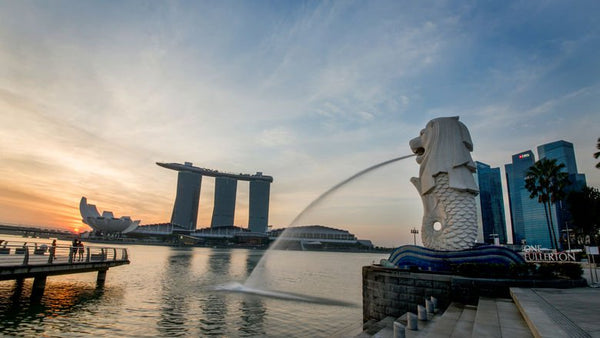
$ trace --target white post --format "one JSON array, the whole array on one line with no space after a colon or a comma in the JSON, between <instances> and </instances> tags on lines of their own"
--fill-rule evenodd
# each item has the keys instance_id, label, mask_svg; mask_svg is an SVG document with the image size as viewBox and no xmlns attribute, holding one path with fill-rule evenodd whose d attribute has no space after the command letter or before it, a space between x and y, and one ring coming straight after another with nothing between
<instances>
[{"instance_id":1,"label":"white post","mask_svg":"<svg viewBox=\"0 0 600 338\"><path fill-rule=\"evenodd\" d=\"M428 319L427 312L425 307L421 305L419 305L417 306L418 312L418 320L427 321Z\"/></svg>"},{"instance_id":2,"label":"white post","mask_svg":"<svg viewBox=\"0 0 600 338\"><path fill-rule=\"evenodd\" d=\"M395 321L393 324L393 337L396 338L405 338L406 336L406 331L405 333L406 328L402 323Z\"/></svg>"},{"instance_id":3,"label":"white post","mask_svg":"<svg viewBox=\"0 0 600 338\"><path fill-rule=\"evenodd\" d=\"M432 296L431 295L430 299L432 303L434 308L434 312L437 312L438 310L438 301L436 297Z\"/></svg>"},{"instance_id":4,"label":"white post","mask_svg":"<svg viewBox=\"0 0 600 338\"><path fill-rule=\"evenodd\" d=\"M427 313L429 313L433 314L435 312L435 308L432 301L427 299L425 301L425 306Z\"/></svg>"},{"instance_id":5,"label":"white post","mask_svg":"<svg viewBox=\"0 0 600 338\"><path fill-rule=\"evenodd\" d=\"M407 320L407 326L406 328L410 330L417 331L418 329L418 322L417 315L413 314L415 313L407 312L406 316Z\"/></svg>"}]
</instances>

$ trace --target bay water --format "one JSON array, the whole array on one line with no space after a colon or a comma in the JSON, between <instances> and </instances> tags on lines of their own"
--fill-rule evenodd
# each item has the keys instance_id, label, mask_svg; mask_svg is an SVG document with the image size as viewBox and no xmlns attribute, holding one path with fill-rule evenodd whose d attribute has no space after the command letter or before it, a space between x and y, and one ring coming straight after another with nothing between
<instances>
[{"instance_id":1,"label":"bay water","mask_svg":"<svg viewBox=\"0 0 600 338\"><path fill-rule=\"evenodd\" d=\"M214 291L216 286L233 282L243 283L266 251L248 249L190 248L138 245L128 245L128 252L132 264L108 269L105 286L96 287L96 273L88 273L48 277L44 296L38 304L29 302L32 280L27 278L21 289L15 281L0 281L0 334L13 336L76 337L80 336L169 337L175 336L278 337L327 337L339 335L362 323L362 296L361 268L388 256L386 254L272 250L265 261L258 276L253 276L253 288L327 298L341 303L324 304L258 296L250 294Z\"/></svg>"}]
</instances>

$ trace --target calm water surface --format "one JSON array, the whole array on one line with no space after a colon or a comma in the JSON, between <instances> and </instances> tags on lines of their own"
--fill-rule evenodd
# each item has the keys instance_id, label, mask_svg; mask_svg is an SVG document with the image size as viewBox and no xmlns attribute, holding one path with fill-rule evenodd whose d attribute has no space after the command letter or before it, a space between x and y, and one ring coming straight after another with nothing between
<instances>
[{"instance_id":1,"label":"calm water surface","mask_svg":"<svg viewBox=\"0 0 600 338\"><path fill-rule=\"evenodd\" d=\"M27 279L21 289L14 281L0 281L0 333L7 335L60 337L67 336L229 336L326 337L340 333L362 322L362 306L361 267L388 256L383 254L283 251L271 251L254 281L255 287L327 298L357 304L353 306L326 305L262 297L239 293L218 292L211 289L217 285L232 282L244 282L265 252L260 250L195 248L175 248L156 246L127 246L132 264L109 269L104 288L96 288L96 273L91 273L48 277L45 294L40 303L35 306L29 302L32 279Z\"/></svg>"}]
</instances>

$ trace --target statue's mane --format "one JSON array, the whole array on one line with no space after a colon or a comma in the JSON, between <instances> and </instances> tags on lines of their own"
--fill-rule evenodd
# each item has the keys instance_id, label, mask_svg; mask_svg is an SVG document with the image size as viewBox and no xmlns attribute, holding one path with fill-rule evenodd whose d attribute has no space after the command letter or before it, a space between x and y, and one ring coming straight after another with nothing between
<instances>
[{"instance_id":1,"label":"statue's mane","mask_svg":"<svg viewBox=\"0 0 600 338\"><path fill-rule=\"evenodd\" d=\"M458 120L458 117L446 117L431 120L426 127L428 135L425 146L425 151L420 168L420 191L422 195L428 193L435 185L435 176L443 172L448 174L450 188L478 193L478 188L474 179L473 174L476 170L476 166L471 157L470 153L473 149L473 145L469 131L463 123Z\"/></svg>"}]
</instances>

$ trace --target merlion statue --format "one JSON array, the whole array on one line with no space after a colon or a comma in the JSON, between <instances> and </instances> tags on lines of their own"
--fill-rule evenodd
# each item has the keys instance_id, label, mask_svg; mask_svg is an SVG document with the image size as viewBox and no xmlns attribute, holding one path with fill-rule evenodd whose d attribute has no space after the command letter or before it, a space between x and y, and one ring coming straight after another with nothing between
<instances>
[{"instance_id":1,"label":"merlion statue","mask_svg":"<svg viewBox=\"0 0 600 338\"><path fill-rule=\"evenodd\" d=\"M424 213L422 227L422 240L425 247L432 249L449 251L467 249L474 246L477 236L477 217L475 197L478 193L478 188L475 182L473 174L476 168L470 154L473 149L473 144L468 130L464 124L459 121L459 117L444 117L430 120L419 136L411 140L409 144L413 152L417 154L416 161L420 165L419 178L410 178L421 196L424 208ZM439 222L442 228L435 230L434 224Z\"/></svg>"}]
</instances>

